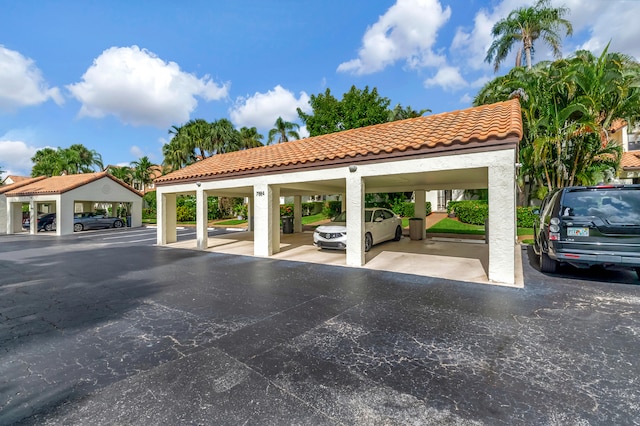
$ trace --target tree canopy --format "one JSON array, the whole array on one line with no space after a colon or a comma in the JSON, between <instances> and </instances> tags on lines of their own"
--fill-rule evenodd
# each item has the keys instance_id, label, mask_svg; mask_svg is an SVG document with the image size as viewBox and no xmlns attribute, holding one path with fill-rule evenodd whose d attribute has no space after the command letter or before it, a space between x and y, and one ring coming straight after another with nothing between
<instances>
[{"instance_id":1,"label":"tree canopy","mask_svg":"<svg viewBox=\"0 0 640 426\"><path fill-rule=\"evenodd\" d=\"M193 163L199 159L204 159L216 154L230 152L262 146L263 136L257 132L255 127L250 128L244 127L239 130L235 129L230 120L224 118L211 122L201 119L191 120L182 126L173 126L169 130L169 134L173 135L169 143L163 145L163 164L171 169L176 170Z\"/></svg>"},{"instance_id":2,"label":"tree canopy","mask_svg":"<svg viewBox=\"0 0 640 426\"><path fill-rule=\"evenodd\" d=\"M376 88L369 90L368 85L362 90L352 86L350 90L344 94L341 100L337 100L328 88L323 94L311 95L309 102L313 113L307 114L298 107L297 111L300 118L306 125L311 137L315 136L382 123L389 121L389 106L391 102L388 98L380 96Z\"/></svg>"},{"instance_id":3,"label":"tree canopy","mask_svg":"<svg viewBox=\"0 0 640 426\"><path fill-rule=\"evenodd\" d=\"M529 187L540 199L546 191L559 187L575 185L592 185L615 173L620 163L622 147L610 138L610 130L615 121L622 119L632 126L640 117L640 65L630 57L619 53L609 53L608 48L598 57L587 51L578 51L572 57L551 62L538 63L530 72L522 68L514 68L506 75L495 79L484 86L474 100L476 105L502 101L515 96L520 98L524 132L519 152L519 161L523 164L519 183L522 190L525 186L525 181L529 178Z\"/></svg>"},{"instance_id":4,"label":"tree canopy","mask_svg":"<svg viewBox=\"0 0 640 426\"><path fill-rule=\"evenodd\" d=\"M55 176L65 174L91 173L103 169L102 156L94 150L90 150L81 144L75 144L67 148L44 148L37 151L31 160L34 164L31 173L31 177L42 176Z\"/></svg>"},{"instance_id":5,"label":"tree canopy","mask_svg":"<svg viewBox=\"0 0 640 426\"><path fill-rule=\"evenodd\" d=\"M268 142L269 144L273 142L277 136L277 143L287 142L291 139L300 139L298 131L300 126L296 123L289 122L285 121L279 116L274 123L274 127L269 131Z\"/></svg>"},{"instance_id":6,"label":"tree canopy","mask_svg":"<svg viewBox=\"0 0 640 426\"><path fill-rule=\"evenodd\" d=\"M493 64L496 72L514 45L520 45L516 59L516 67L521 66L523 52L524 52L528 70L532 68L532 55L534 51L534 42L540 37L551 48L555 58L561 58L561 36L560 32L563 28L567 36L572 34L572 24L564 18L569 11L566 7L554 8L550 6L550 0L539 0L534 7L522 7L512 11L506 18L499 21L492 27L492 35L495 39L488 50L485 61Z\"/></svg>"}]
</instances>

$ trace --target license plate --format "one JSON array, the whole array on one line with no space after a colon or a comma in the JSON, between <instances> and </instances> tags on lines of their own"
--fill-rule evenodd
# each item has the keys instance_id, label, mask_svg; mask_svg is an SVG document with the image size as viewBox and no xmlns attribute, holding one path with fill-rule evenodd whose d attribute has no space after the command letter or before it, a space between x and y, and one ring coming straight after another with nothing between
<instances>
[{"instance_id":1,"label":"license plate","mask_svg":"<svg viewBox=\"0 0 640 426\"><path fill-rule=\"evenodd\" d=\"M585 237L589 236L589 228L573 228L569 227L571 228L567 228L567 236L572 236Z\"/></svg>"}]
</instances>

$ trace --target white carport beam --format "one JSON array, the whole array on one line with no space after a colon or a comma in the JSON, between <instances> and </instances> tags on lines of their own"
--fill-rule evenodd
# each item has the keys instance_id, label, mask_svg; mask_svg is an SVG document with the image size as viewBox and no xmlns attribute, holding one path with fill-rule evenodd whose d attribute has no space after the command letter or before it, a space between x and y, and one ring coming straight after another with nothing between
<instances>
[{"instance_id":1,"label":"white carport beam","mask_svg":"<svg viewBox=\"0 0 640 426\"><path fill-rule=\"evenodd\" d=\"M488 277L490 281L507 284L515 284L515 250L516 234L515 219L516 197L514 180L515 166L513 152L501 154L508 157L504 159L496 159L495 165L489 166L488 175L489 198L488 202L489 206L489 234L488 238L489 246L489 265Z\"/></svg>"},{"instance_id":2,"label":"white carport beam","mask_svg":"<svg viewBox=\"0 0 640 426\"><path fill-rule=\"evenodd\" d=\"M347 228L347 239L346 262L348 266L354 266L359 267L365 265L364 240L364 207L365 183L357 170L353 172L349 172L346 180Z\"/></svg>"},{"instance_id":3,"label":"white carport beam","mask_svg":"<svg viewBox=\"0 0 640 426\"><path fill-rule=\"evenodd\" d=\"M198 187L196 191L196 228L197 248L201 250L206 250L208 247L208 213L207 192L200 187Z\"/></svg>"}]
</instances>

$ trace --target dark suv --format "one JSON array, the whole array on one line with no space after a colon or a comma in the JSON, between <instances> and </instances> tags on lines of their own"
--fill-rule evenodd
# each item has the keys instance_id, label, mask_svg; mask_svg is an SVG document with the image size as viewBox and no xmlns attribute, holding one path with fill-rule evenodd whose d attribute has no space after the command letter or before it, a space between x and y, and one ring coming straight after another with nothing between
<instances>
[{"instance_id":1,"label":"dark suv","mask_svg":"<svg viewBox=\"0 0 640 426\"><path fill-rule=\"evenodd\" d=\"M640 279L640 185L602 185L590 187L569 187L557 189L546 196L538 212L539 216L534 223L534 250L539 257L540 271L554 273L559 263L566 263L579 268L587 268L595 265L620 267L634 269Z\"/></svg>"}]
</instances>

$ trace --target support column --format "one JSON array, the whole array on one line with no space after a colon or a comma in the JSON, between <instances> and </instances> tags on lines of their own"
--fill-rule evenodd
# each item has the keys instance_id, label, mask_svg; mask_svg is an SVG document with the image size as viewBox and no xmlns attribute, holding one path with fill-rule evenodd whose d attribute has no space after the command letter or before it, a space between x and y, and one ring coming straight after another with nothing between
<instances>
[{"instance_id":1,"label":"support column","mask_svg":"<svg viewBox=\"0 0 640 426\"><path fill-rule=\"evenodd\" d=\"M39 204L32 199L29 204L29 210L30 224L29 233L32 234L36 234L37 232L37 220L38 222L37 205Z\"/></svg>"},{"instance_id":2,"label":"support column","mask_svg":"<svg viewBox=\"0 0 640 426\"><path fill-rule=\"evenodd\" d=\"M63 194L62 196L58 196L54 205L56 212L56 235L70 235L74 233L74 209L75 209L73 200L65 199Z\"/></svg>"},{"instance_id":3,"label":"support column","mask_svg":"<svg viewBox=\"0 0 640 426\"><path fill-rule=\"evenodd\" d=\"M509 167L502 162L488 168L488 182L489 192L488 196L489 212L489 257L488 276L489 280L500 283L515 284L515 253L516 231L515 223L516 197L514 180L515 170L515 158L510 161Z\"/></svg>"},{"instance_id":4,"label":"support column","mask_svg":"<svg viewBox=\"0 0 640 426\"><path fill-rule=\"evenodd\" d=\"M426 193L424 189L420 189L415 191L415 199L414 212L414 216L418 218L422 218L426 222L425 218L426 216L426 205L425 207L426 199ZM426 237L426 225L422 230L422 239L424 240Z\"/></svg>"},{"instance_id":5,"label":"support column","mask_svg":"<svg viewBox=\"0 0 640 426\"><path fill-rule=\"evenodd\" d=\"M208 213L207 192L200 187L198 187L196 191L196 226L197 248L201 250L206 250L208 247Z\"/></svg>"},{"instance_id":6,"label":"support column","mask_svg":"<svg viewBox=\"0 0 640 426\"><path fill-rule=\"evenodd\" d=\"M159 193L157 197L157 245L165 245L177 241L176 218L176 194L167 193L169 194Z\"/></svg>"},{"instance_id":7,"label":"support column","mask_svg":"<svg viewBox=\"0 0 640 426\"><path fill-rule=\"evenodd\" d=\"M272 188L266 184L259 184L254 186L254 209L255 213L254 222L254 255L257 256L267 257L273 255L272 244L272 221L273 203Z\"/></svg>"},{"instance_id":8,"label":"support column","mask_svg":"<svg viewBox=\"0 0 640 426\"><path fill-rule=\"evenodd\" d=\"M346 262L347 266L363 266L365 263L364 240L364 209L365 203L364 199L365 191L365 184L358 170L348 173L346 181L346 189L347 221L346 225L347 229L347 239Z\"/></svg>"},{"instance_id":9,"label":"support column","mask_svg":"<svg viewBox=\"0 0 640 426\"><path fill-rule=\"evenodd\" d=\"M247 213L247 230L250 232L254 231L254 220L255 222L254 213L254 203L255 205L254 197L247 197L247 206L248 204Z\"/></svg>"},{"instance_id":10,"label":"support column","mask_svg":"<svg viewBox=\"0 0 640 426\"><path fill-rule=\"evenodd\" d=\"M299 194L294 197L294 233L302 233L302 198Z\"/></svg>"}]
</instances>

